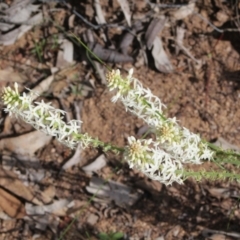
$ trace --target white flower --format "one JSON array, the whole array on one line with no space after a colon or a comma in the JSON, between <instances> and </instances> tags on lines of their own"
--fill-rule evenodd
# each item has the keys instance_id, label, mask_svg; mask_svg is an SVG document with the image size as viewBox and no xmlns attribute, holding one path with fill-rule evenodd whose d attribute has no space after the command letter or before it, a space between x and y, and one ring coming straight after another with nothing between
<instances>
[{"instance_id":1,"label":"white flower","mask_svg":"<svg viewBox=\"0 0 240 240\"><path fill-rule=\"evenodd\" d=\"M45 119L49 127L54 127L55 129L55 125L57 128L57 126L61 126L62 122L62 120L58 113L50 111L47 113L49 114Z\"/></svg>"},{"instance_id":2,"label":"white flower","mask_svg":"<svg viewBox=\"0 0 240 240\"><path fill-rule=\"evenodd\" d=\"M32 125L35 129L40 130L51 136L56 137L60 141L64 143L68 146L72 148L76 147L78 143L76 139L80 136L79 132L81 124L81 121L75 120L70 121L69 123L65 123L62 119L65 114L65 111L59 109L55 109L50 103L46 103L42 100L41 102L35 102L35 106L32 102L32 94L28 95L23 93L22 97L18 92L18 86L16 83L14 86L15 89L13 90L9 87L4 89L2 98L7 107L5 111L15 115L21 118L26 122ZM85 142L83 138L85 148L93 139L88 138Z\"/></svg>"},{"instance_id":3,"label":"white flower","mask_svg":"<svg viewBox=\"0 0 240 240\"><path fill-rule=\"evenodd\" d=\"M77 142L73 139L69 137L65 140L61 141L63 143L67 146L71 148L71 149L76 148L76 147L78 144L78 142Z\"/></svg>"},{"instance_id":4,"label":"white flower","mask_svg":"<svg viewBox=\"0 0 240 240\"><path fill-rule=\"evenodd\" d=\"M145 173L150 177L166 183L173 181L182 182L180 174L174 175L174 171L178 171L182 168L182 164L189 163L200 164L202 159L212 159L213 154L197 134L191 133L188 129L180 127L177 122L176 118L166 118L163 114L162 110L165 106L158 97L153 95L149 89L145 89L137 79L132 77L133 71L131 68L126 79L122 77L119 70L110 72L107 77L109 89L118 91L112 99L115 101L120 100L123 104L126 110L131 112L138 117L145 121L153 130L156 135L157 141L154 146L146 148L147 144L144 140L129 140L129 147L126 151L125 156L130 166L136 168ZM153 153L157 151L157 155Z\"/></svg>"},{"instance_id":5,"label":"white flower","mask_svg":"<svg viewBox=\"0 0 240 240\"><path fill-rule=\"evenodd\" d=\"M44 123L44 118L43 116L39 116L39 117L34 119L34 121L25 121L27 122L33 126L34 128L38 130L45 129L46 125Z\"/></svg>"},{"instance_id":6,"label":"white flower","mask_svg":"<svg viewBox=\"0 0 240 240\"><path fill-rule=\"evenodd\" d=\"M122 78L119 70L110 72L107 76L108 84L110 91L116 89L117 93L112 99L113 102L116 102L117 100L121 100L126 110L131 112L140 118L142 118L145 122L151 126L155 126L153 124L159 125L162 120L162 108L166 106L161 103L160 99L153 95L149 89L145 89L140 82L136 79L132 77L133 69L130 69L127 78ZM131 89L131 84L133 85Z\"/></svg>"},{"instance_id":7,"label":"white flower","mask_svg":"<svg viewBox=\"0 0 240 240\"><path fill-rule=\"evenodd\" d=\"M147 123L151 128L151 132L155 134L155 141L151 139L141 139L137 140L133 137L128 137L128 145L125 149L124 158L128 163L130 167L137 169L145 174L152 179L160 181L166 184L170 184L174 182L182 183L183 168L185 163L200 164L203 159L212 159L213 153L197 134L192 133L187 129L180 126L175 118L169 118L165 117L162 110L165 106L157 96L154 96L150 90L143 87L139 80L133 77L133 69L130 69L127 77L123 78L118 70L109 72L106 77L110 91L114 90L116 93L112 99L113 103L120 99L126 110L131 112ZM43 101L32 104L32 93L29 95L23 93L22 97L18 91L18 85L14 84L14 90L8 87L4 89L2 98L4 103L7 107L5 111L20 117L35 128L55 137L64 144L72 148L76 147L80 143L84 148L91 144L94 147L101 146L105 149L109 149L109 144L104 144L97 139L93 139L87 134L80 134L81 121L73 120L68 123L63 122L65 111L59 109L55 109L51 104Z\"/></svg>"},{"instance_id":8,"label":"white flower","mask_svg":"<svg viewBox=\"0 0 240 240\"><path fill-rule=\"evenodd\" d=\"M183 167L181 162L179 159L175 159L169 154L163 150L158 147L158 144L151 139L145 140L137 140L133 137L129 137L128 140L129 144L124 154L124 158L129 164L129 168L135 168L143 173L153 180L157 180L168 185L175 181L179 183L182 183L181 175L181 171Z\"/></svg>"},{"instance_id":9,"label":"white flower","mask_svg":"<svg viewBox=\"0 0 240 240\"><path fill-rule=\"evenodd\" d=\"M55 109L53 108L55 107L51 106L51 102L47 103L45 103L42 99L41 102L35 102L36 106L37 105L34 109L34 112L38 112L36 113L43 116L46 113L44 112L52 111Z\"/></svg>"},{"instance_id":10,"label":"white flower","mask_svg":"<svg viewBox=\"0 0 240 240\"><path fill-rule=\"evenodd\" d=\"M79 133L79 130L81 126L81 121L77 120L72 120L68 123L69 127L69 134L76 133L76 134Z\"/></svg>"},{"instance_id":11,"label":"white flower","mask_svg":"<svg viewBox=\"0 0 240 240\"><path fill-rule=\"evenodd\" d=\"M30 103L31 105L32 99L31 95L28 95L25 93L24 92L22 96L19 96L20 101L21 99L21 104L24 109L24 106L28 106Z\"/></svg>"},{"instance_id":12,"label":"white flower","mask_svg":"<svg viewBox=\"0 0 240 240\"><path fill-rule=\"evenodd\" d=\"M200 156L201 159L212 159L213 155L213 152L205 145L204 144L201 155Z\"/></svg>"}]
</instances>

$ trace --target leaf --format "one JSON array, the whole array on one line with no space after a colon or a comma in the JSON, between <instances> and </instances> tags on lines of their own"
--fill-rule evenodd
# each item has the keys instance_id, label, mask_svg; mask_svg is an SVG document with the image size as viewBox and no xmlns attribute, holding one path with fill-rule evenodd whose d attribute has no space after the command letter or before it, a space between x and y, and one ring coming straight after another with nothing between
<instances>
[{"instance_id":1,"label":"leaf","mask_svg":"<svg viewBox=\"0 0 240 240\"><path fill-rule=\"evenodd\" d=\"M224 150L234 150L238 152L240 152L240 148L236 145L234 145L229 142L225 139L221 137L219 137L214 144L215 145L222 148Z\"/></svg>"},{"instance_id":2,"label":"leaf","mask_svg":"<svg viewBox=\"0 0 240 240\"><path fill-rule=\"evenodd\" d=\"M112 63L117 63L132 62L133 60L133 58L127 55L122 54L118 52L115 50L107 49L101 46L100 44L96 43L88 43L88 46L91 51L102 60L105 61Z\"/></svg>"},{"instance_id":3,"label":"leaf","mask_svg":"<svg viewBox=\"0 0 240 240\"><path fill-rule=\"evenodd\" d=\"M100 0L94 0L94 4L97 16L96 19L99 25L100 24L105 24L106 22L101 6L100 2L98 1Z\"/></svg>"},{"instance_id":4,"label":"leaf","mask_svg":"<svg viewBox=\"0 0 240 240\"><path fill-rule=\"evenodd\" d=\"M194 1L190 1L187 6L183 6L178 9L178 10L173 13L173 16L175 20L180 20L185 18L194 12L195 4L195 0Z\"/></svg>"},{"instance_id":5,"label":"leaf","mask_svg":"<svg viewBox=\"0 0 240 240\"><path fill-rule=\"evenodd\" d=\"M181 27L177 26L176 33L177 37L176 35L176 54L180 53L179 52L179 50L181 50L189 57L198 64L201 64L201 60L196 59L187 48L183 45L183 41L185 32L185 29Z\"/></svg>"},{"instance_id":6,"label":"leaf","mask_svg":"<svg viewBox=\"0 0 240 240\"><path fill-rule=\"evenodd\" d=\"M5 213L12 218L20 219L24 217L26 214L24 205L22 204L20 200L15 197L11 194L4 190L5 189L0 188L0 206Z\"/></svg>"},{"instance_id":7,"label":"leaf","mask_svg":"<svg viewBox=\"0 0 240 240\"><path fill-rule=\"evenodd\" d=\"M20 24L27 21L30 17L32 13L32 12L36 12L40 6L41 5L35 5L31 4L31 0L23 0L21 1L14 1L9 8L5 9L5 11L1 11L5 14L4 15L0 17L5 20L7 22L15 23L16 24Z\"/></svg>"},{"instance_id":8,"label":"leaf","mask_svg":"<svg viewBox=\"0 0 240 240\"><path fill-rule=\"evenodd\" d=\"M0 30L4 32L5 31L7 31L13 28L14 26L14 24L12 24L4 23L0 22Z\"/></svg>"},{"instance_id":9,"label":"leaf","mask_svg":"<svg viewBox=\"0 0 240 240\"><path fill-rule=\"evenodd\" d=\"M19 39L24 34L31 29L34 25L38 24L43 20L43 16L42 13L39 13L29 19L27 22L24 23L27 25L22 25L19 27L11 31L10 31L5 34L0 33L0 44L6 45L5 46L14 44L18 38Z\"/></svg>"},{"instance_id":10,"label":"leaf","mask_svg":"<svg viewBox=\"0 0 240 240\"><path fill-rule=\"evenodd\" d=\"M37 86L32 89L32 92L36 92L39 95L40 95L44 92L49 90L50 86L54 80L54 75L51 75L49 76L45 79L40 82ZM33 95L35 96L32 96L33 101L34 100L38 97L37 95Z\"/></svg>"},{"instance_id":11,"label":"leaf","mask_svg":"<svg viewBox=\"0 0 240 240\"><path fill-rule=\"evenodd\" d=\"M15 154L10 153L10 155L4 154L2 157L2 166L4 170L10 170L17 174L19 180L20 180L27 186L32 183L36 183L41 181L45 176L45 169L43 169L38 159L36 158L30 158L26 156L22 156L18 155L17 157L13 155Z\"/></svg>"},{"instance_id":12,"label":"leaf","mask_svg":"<svg viewBox=\"0 0 240 240\"><path fill-rule=\"evenodd\" d=\"M95 172L99 170L105 166L106 166L106 162L107 160L104 154L101 154L100 156L91 163L88 165L82 168L82 170L86 172L87 173L93 174L91 173L94 172Z\"/></svg>"},{"instance_id":13,"label":"leaf","mask_svg":"<svg viewBox=\"0 0 240 240\"><path fill-rule=\"evenodd\" d=\"M61 199L57 200L53 200L55 201L51 204L38 206L35 206L29 203L26 203L26 211L28 215L43 215L46 213L51 213L58 216L65 216L66 214L66 212L71 204L71 200L65 199Z\"/></svg>"},{"instance_id":14,"label":"leaf","mask_svg":"<svg viewBox=\"0 0 240 240\"><path fill-rule=\"evenodd\" d=\"M118 2L120 5L125 17L129 27L131 27L131 14L128 2L127 0L118 0Z\"/></svg>"},{"instance_id":15,"label":"leaf","mask_svg":"<svg viewBox=\"0 0 240 240\"><path fill-rule=\"evenodd\" d=\"M62 167L62 168L60 169L65 170L71 167L80 163L82 159L81 155L82 149L81 144L78 144L77 148L73 156L69 159L68 160ZM81 116L80 111L81 113L80 105L82 104L79 104L75 102L74 101L74 106L76 114L76 118L77 120L81 120Z\"/></svg>"},{"instance_id":16,"label":"leaf","mask_svg":"<svg viewBox=\"0 0 240 240\"><path fill-rule=\"evenodd\" d=\"M30 225L30 227L34 229L34 228L38 229L42 231L46 231L47 228L50 228L56 235L58 231L58 228L60 220L59 217L55 216L51 214L47 214L47 213L43 215L35 215L28 217L27 215L24 219L28 221L28 225Z\"/></svg>"},{"instance_id":17,"label":"leaf","mask_svg":"<svg viewBox=\"0 0 240 240\"><path fill-rule=\"evenodd\" d=\"M168 57L163 48L162 42L160 38L158 37L156 37L153 43L152 54L152 55L154 59L155 67L161 72L166 73L170 73L173 71L173 67Z\"/></svg>"},{"instance_id":18,"label":"leaf","mask_svg":"<svg viewBox=\"0 0 240 240\"><path fill-rule=\"evenodd\" d=\"M17 137L13 137L5 138L0 140L0 150L7 150L14 153L24 156L33 157L35 157L34 153L39 149L46 145L50 141L52 137L51 136L47 136L46 134L39 131L35 131L25 134L21 135Z\"/></svg>"},{"instance_id":19,"label":"leaf","mask_svg":"<svg viewBox=\"0 0 240 240\"><path fill-rule=\"evenodd\" d=\"M69 169L71 167L78 164L82 160L81 156L82 148L80 143L77 147L77 148L73 156L69 159L68 160L61 168L63 170Z\"/></svg>"},{"instance_id":20,"label":"leaf","mask_svg":"<svg viewBox=\"0 0 240 240\"><path fill-rule=\"evenodd\" d=\"M157 36L163 29L167 21L167 17L163 16L159 17L161 18L154 18L149 25L145 34L145 39L148 50L149 48L150 50L152 46L154 41Z\"/></svg>"},{"instance_id":21,"label":"leaf","mask_svg":"<svg viewBox=\"0 0 240 240\"><path fill-rule=\"evenodd\" d=\"M108 240L109 238L108 239L108 234L104 233L100 233L99 236L100 240Z\"/></svg>"},{"instance_id":22,"label":"leaf","mask_svg":"<svg viewBox=\"0 0 240 240\"><path fill-rule=\"evenodd\" d=\"M38 205L42 205L42 201L41 203L36 197L34 193L21 182L18 178L16 174L10 171L0 168L0 186L15 194L15 195L20 197L28 201Z\"/></svg>"},{"instance_id":23,"label":"leaf","mask_svg":"<svg viewBox=\"0 0 240 240\"><path fill-rule=\"evenodd\" d=\"M56 66L58 68L63 68L68 66L74 63L73 55L74 55L73 43L71 42L67 39L62 39L57 42L61 45L61 49L59 49L57 57L57 61Z\"/></svg>"},{"instance_id":24,"label":"leaf","mask_svg":"<svg viewBox=\"0 0 240 240\"><path fill-rule=\"evenodd\" d=\"M130 47L135 37L137 32L143 29L143 26L141 21L136 21L133 25L132 29L130 30L132 31L126 31L126 32L123 37L120 43L119 48L124 55L127 55L129 47Z\"/></svg>"},{"instance_id":25,"label":"leaf","mask_svg":"<svg viewBox=\"0 0 240 240\"><path fill-rule=\"evenodd\" d=\"M114 201L117 206L124 207L126 208L135 204L136 201L141 197L142 193L143 192L137 191L133 191L133 189L132 188L120 183L113 181L107 181L107 182L100 178L94 177L92 177L90 184L90 186L86 187L87 191L92 194L96 194L96 199L97 201L97 197L102 199L104 200L105 199L109 201Z\"/></svg>"},{"instance_id":26,"label":"leaf","mask_svg":"<svg viewBox=\"0 0 240 240\"><path fill-rule=\"evenodd\" d=\"M118 239L120 239L124 237L124 234L120 232L117 232L113 234L113 238L117 240Z\"/></svg>"},{"instance_id":27,"label":"leaf","mask_svg":"<svg viewBox=\"0 0 240 240\"><path fill-rule=\"evenodd\" d=\"M18 83L22 83L26 81L27 79L28 78L24 75L18 72L13 72L15 71L11 68L6 68L8 69L1 69L0 72L0 83L3 82L12 83L16 82Z\"/></svg>"}]
</instances>

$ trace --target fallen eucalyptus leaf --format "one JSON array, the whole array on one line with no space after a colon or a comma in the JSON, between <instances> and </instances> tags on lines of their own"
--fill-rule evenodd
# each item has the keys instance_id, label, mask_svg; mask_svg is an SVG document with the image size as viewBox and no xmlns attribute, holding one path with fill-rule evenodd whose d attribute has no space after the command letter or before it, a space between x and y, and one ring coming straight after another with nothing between
<instances>
[{"instance_id":1,"label":"fallen eucalyptus leaf","mask_svg":"<svg viewBox=\"0 0 240 240\"><path fill-rule=\"evenodd\" d=\"M234 150L240 152L240 148L237 146L230 143L223 138L221 137L219 137L215 143L214 141L214 145L215 145L222 148L224 150Z\"/></svg>"},{"instance_id":2,"label":"fallen eucalyptus leaf","mask_svg":"<svg viewBox=\"0 0 240 240\"><path fill-rule=\"evenodd\" d=\"M187 48L183 45L183 41L185 32L185 29L181 27L177 26L176 35L177 35L176 40L176 54L178 54L179 50L182 50L183 52L184 53L194 61L198 64L201 64L201 60L196 59Z\"/></svg>"},{"instance_id":3,"label":"fallen eucalyptus leaf","mask_svg":"<svg viewBox=\"0 0 240 240\"><path fill-rule=\"evenodd\" d=\"M124 55L126 55L128 54L128 50L131 45L133 42L134 38L135 38L138 31L143 30L143 25L141 21L136 21L133 25L131 31L126 31L126 33L124 34L122 39L119 45L119 48Z\"/></svg>"},{"instance_id":4,"label":"fallen eucalyptus leaf","mask_svg":"<svg viewBox=\"0 0 240 240\"><path fill-rule=\"evenodd\" d=\"M104 199L108 200L108 202L114 201L116 205L122 207L126 208L130 207L135 204L136 201L141 197L142 193L142 192L138 191L134 191L132 188L120 183L108 180L109 181L106 181L100 178L94 177L93 176L88 187L86 187L86 190L90 193L96 195L96 199L93 200Z\"/></svg>"},{"instance_id":5,"label":"fallen eucalyptus leaf","mask_svg":"<svg viewBox=\"0 0 240 240\"><path fill-rule=\"evenodd\" d=\"M10 171L0 168L0 186L20 197L28 201L38 205L42 205L42 201L41 203L36 197L34 193L19 180L16 174Z\"/></svg>"},{"instance_id":6,"label":"fallen eucalyptus leaf","mask_svg":"<svg viewBox=\"0 0 240 240\"><path fill-rule=\"evenodd\" d=\"M25 208L26 206L26 212L29 216L34 215L43 215L46 213L51 213L57 216L65 216L68 209L69 204L73 201L65 199L61 199L59 200L55 200L52 204L37 206L33 205L29 203L26 203Z\"/></svg>"},{"instance_id":7,"label":"fallen eucalyptus leaf","mask_svg":"<svg viewBox=\"0 0 240 240\"><path fill-rule=\"evenodd\" d=\"M105 61L112 63L118 63L133 62L133 58L130 56L122 54L115 50L109 49L104 48L104 47L97 43L89 43L87 44L89 48L92 52L102 60Z\"/></svg>"},{"instance_id":8,"label":"fallen eucalyptus leaf","mask_svg":"<svg viewBox=\"0 0 240 240\"><path fill-rule=\"evenodd\" d=\"M173 67L168 57L163 48L163 45L161 39L158 37L156 37L153 42L152 55L154 59L155 67L161 72L166 73L170 73L173 71Z\"/></svg>"},{"instance_id":9,"label":"fallen eucalyptus leaf","mask_svg":"<svg viewBox=\"0 0 240 240\"><path fill-rule=\"evenodd\" d=\"M96 12L96 20L98 24L105 24L106 22L103 12L102 8L101 7L100 1L98 0L94 0L94 4Z\"/></svg>"},{"instance_id":10,"label":"fallen eucalyptus leaf","mask_svg":"<svg viewBox=\"0 0 240 240\"><path fill-rule=\"evenodd\" d=\"M27 216L23 219L27 220L29 225L33 228L38 229L42 231L45 231L48 227L56 234L58 230L59 221L60 221L59 217L55 216L54 215L45 213L44 215L28 216Z\"/></svg>"},{"instance_id":11,"label":"fallen eucalyptus leaf","mask_svg":"<svg viewBox=\"0 0 240 240\"><path fill-rule=\"evenodd\" d=\"M61 168L63 170L69 169L71 167L78 164L80 161L81 163L81 156L82 148L80 144L77 147L75 152L73 156L69 159L68 160Z\"/></svg>"},{"instance_id":12,"label":"fallen eucalyptus leaf","mask_svg":"<svg viewBox=\"0 0 240 240\"><path fill-rule=\"evenodd\" d=\"M61 39L58 41L61 46L61 48L58 52L56 66L58 68L63 68L69 66L69 65L74 63L74 58L73 60L74 52L73 43L71 42L67 39Z\"/></svg>"},{"instance_id":13,"label":"fallen eucalyptus leaf","mask_svg":"<svg viewBox=\"0 0 240 240\"><path fill-rule=\"evenodd\" d=\"M125 17L129 27L131 27L131 14L128 1L126 0L118 0L118 2L120 5Z\"/></svg>"},{"instance_id":14,"label":"fallen eucalyptus leaf","mask_svg":"<svg viewBox=\"0 0 240 240\"><path fill-rule=\"evenodd\" d=\"M175 20L179 20L183 19L192 14L193 14L195 6L195 0L193 0L189 2L188 5L180 7L178 10L173 13L173 17Z\"/></svg>"},{"instance_id":15,"label":"fallen eucalyptus leaf","mask_svg":"<svg viewBox=\"0 0 240 240\"><path fill-rule=\"evenodd\" d=\"M101 154L100 156L91 163L88 165L84 167L82 167L82 170L89 174L93 174L92 173L97 171L101 169L105 166L106 166L107 159L106 158L104 154Z\"/></svg>"},{"instance_id":16,"label":"fallen eucalyptus leaf","mask_svg":"<svg viewBox=\"0 0 240 240\"><path fill-rule=\"evenodd\" d=\"M0 188L0 206L6 214L12 218L21 219L26 215L25 208L24 206L19 199L18 199L13 195L3 189Z\"/></svg>"},{"instance_id":17,"label":"fallen eucalyptus leaf","mask_svg":"<svg viewBox=\"0 0 240 240\"><path fill-rule=\"evenodd\" d=\"M26 22L24 23L27 25L24 25L24 24L17 28L5 34L1 33L0 36L0 44L2 44L6 46L9 45L14 44L18 38L19 39L21 37L35 25L40 23L43 19L43 17L42 13L38 13L32 17Z\"/></svg>"},{"instance_id":18,"label":"fallen eucalyptus leaf","mask_svg":"<svg viewBox=\"0 0 240 240\"><path fill-rule=\"evenodd\" d=\"M39 131L35 131L25 134L23 134L17 137L13 137L5 138L0 140L0 150L7 150L14 153L24 156L32 157L36 156L33 154L39 149L48 144L52 137L51 136L47 136L46 134Z\"/></svg>"},{"instance_id":19,"label":"fallen eucalyptus leaf","mask_svg":"<svg viewBox=\"0 0 240 240\"><path fill-rule=\"evenodd\" d=\"M160 16L162 17L152 19L151 23L149 25L145 34L145 38L146 44L148 49L151 49L154 41L155 39L158 35L163 29L167 21L167 17L163 16Z\"/></svg>"}]
</instances>

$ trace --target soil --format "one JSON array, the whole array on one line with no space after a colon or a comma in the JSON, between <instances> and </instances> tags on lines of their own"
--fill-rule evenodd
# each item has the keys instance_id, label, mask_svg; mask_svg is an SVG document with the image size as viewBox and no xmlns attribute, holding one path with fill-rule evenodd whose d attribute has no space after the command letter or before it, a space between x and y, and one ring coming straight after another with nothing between
<instances>
[{"instance_id":1,"label":"soil","mask_svg":"<svg viewBox=\"0 0 240 240\"><path fill-rule=\"evenodd\" d=\"M99 233L111 233L120 232L124 233L124 239L167 239L240 239L240 212L239 205L240 187L238 183L226 180L197 182L189 178L183 185L175 184L168 186L151 180L121 162L121 156L106 154L107 162L106 166L94 173L95 177L113 180L131 187L133 193L140 192L140 197L133 206L121 207L111 200L105 204L91 199L91 195L86 189L93 177L83 172L82 167L89 164L102 154L102 149L86 149L82 152L80 163L63 172L59 169L74 152L53 139L50 144L39 150L36 154L41 160L42 167L50 172L41 183L42 190L51 185L56 188L55 199L72 198L78 201L80 212L75 211L76 220L70 225L73 215L60 216L61 221L55 233L49 228L44 232L26 227L27 223L22 219L1 220L2 237L0 239L34 239L52 239L59 238L66 228L71 226L62 239L99 239ZM240 65L240 33L226 30L222 33L215 30L204 20L195 13L179 21L172 21L159 35L162 39L166 51L175 70L170 73L163 73L157 70L152 58L148 56L148 64L144 63L144 57L140 53L147 48L134 42L129 53L135 60L130 63L106 63L114 69L119 68L125 76L130 68L134 68L134 77L140 80L145 87L150 89L168 107L164 110L167 116L177 118L180 124L210 142L222 138L240 148L240 103L239 99L240 93L239 77ZM81 108L82 132L86 132L104 142L109 142L121 147L126 146L128 136L139 137L139 133L145 126L143 122L125 110L120 102L111 103L112 94L108 92L106 86L96 70L86 58L83 49L75 46L76 63L60 76L56 74L56 79L42 98L69 112L69 118L75 118L74 101ZM50 68L54 66L58 49L50 50L47 44L44 50L42 63L33 51L35 41L39 41L46 31L52 34L62 32L48 21L48 24L32 29L12 45L1 47L1 70L10 68L28 78L21 84L32 89L43 79L50 75ZM198 0L195 5L198 12L220 29L239 29L238 1ZM109 45L109 49L116 49L123 32L120 27L92 30L101 44ZM106 21L123 25L124 19L117 1L100 0L101 6L106 13ZM41 3L52 18L65 28L72 13L65 4L55 4L56 12L51 12L52 4ZM182 51L177 55L174 50L174 28L182 24L186 30L183 44L199 62L194 61ZM69 1L68 6L75 9L91 22L95 22L94 1ZM148 5L142 0L138 0L135 8L131 5L136 1L129 1L133 17L142 19L145 13L145 26L150 22ZM76 34L84 32L90 27L75 16L76 18L72 31ZM25 125L19 123L20 127L10 127L8 136L17 135L27 131ZM71 90L79 84L87 89L85 96ZM161 10L163 14L169 16L177 9L168 7ZM3 87L10 83L7 79L0 82ZM169 6L176 4L165 1ZM188 2L178 1L180 5ZM104 42L104 36L109 38Z\"/></svg>"}]
</instances>

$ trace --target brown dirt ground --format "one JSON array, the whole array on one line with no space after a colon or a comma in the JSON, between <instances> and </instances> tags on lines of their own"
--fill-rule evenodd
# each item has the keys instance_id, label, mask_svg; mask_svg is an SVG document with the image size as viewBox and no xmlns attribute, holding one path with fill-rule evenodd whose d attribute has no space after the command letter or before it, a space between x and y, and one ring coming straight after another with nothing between
<instances>
[{"instance_id":1,"label":"brown dirt ground","mask_svg":"<svg viewBox=\"0 0 240 240\"><path fill-rule=\"evenodd\" d=\"M219 238L226 233L240 232L240 213L239 204L240 188L238 183L225 181L210 182L206 181L199 182L189 179L182 186L175 184L168 187L148 179L138 172L131 170L125 165L120 164L121 156L108 155L108 165L95 174L105 179L109 178L140 190L144 193L135 205L127 209L121 208L112 203L108 207L93 202L81 212L64 239L97 239L98 232L123 232L127 239L156 239L161 236L168 240L173 239L240 239L230 235L225 238ZM199 70L185 54L174 55L170 47L168 51L175 69L173 73L165 74L158 72L150 62L149 66L129 63L112 65L112 67L127 70L134 66L134 75L168 106L166 114L171 117L176 116L182 125L209 141L222 137L231 143L240 147L240 100L239 77L240 65L239 60L240 47L239 42L240 34L236 32L217 33L198 16L194 15L183 21L187 30L184 40L184 45L190 49L194 57L204 62ZM81 101L81 116L83 123L83 132L87 132L105 142L111 142L119 146L125 146L127 137L132 135L137 136L138 131L144 126L143 122L125 111L120 103L114 104L110 102L111 97L90 66L82 62L78 63L53 84L47 94L46 101L61 98L61 104L67 109L73 109L73 100ZM91 197L84 188L89 184L90 178L81 170L82 166L88 164L101 154L101 150L88 149L83 152L81 164L59 175L59 168L66 159L72 154L70 150L53 140L50 144L37 153L40 157L43 165L51 174L41 184L46 187L52 185L56 187L56 198L63 198L71 197L78 200L83 206ZM44 30L38 27L29 32L14 45L2 48L0 69L11 67L29 77L24 86L32 87L42 78L47 76L49 67L46 63L40 64L37 58L30 51L34 38L42 35ZM216 13L220 11L234 15L230 3L219 8L220 1L201 0L197 4L202 15L207 17L213 21L215 25L221 27L223 23L216 18ZM30 235L37 232L33 230L23 234L25 224L24 220L16 220L12 225L15 230L9 233L5 232L0 239L31 239ZM95 86L87 97L77 96L71 93L68 83L77 85L79 80L88 82L89 78L94 81ZM106 17L109 21L116 18L119 7L114 1L110 1L109 10ZM84 6L86 16L93 20L91 1L83 1L80 6ZM44 233L39 231L40 237L35 239L54 239L52 231L48 230ZM167 27L162 34L164 43L168 47L171 30ZM59 232L67 227L72 218L63 217ZM139 7L134 14L144 14L144 4L139 0ZM115 29L109 32L113 44L119 34ZM88 218L93 215L99 217L94 225L88 224ZM210 238L205 234L207 229L216 230L215 234ZM227 196L215 193L223 189L230 192ZM52 26L44 26L50 32L59 31ZM101 1L104 10L108 5L108 0ZM49 62L54 62L54 52L50 57L46 56ZM80 10L79 3L75 1L70 3ZM18 133L25 132L26 128L20 126ZM7 221L2 220L1 227L7 226ZM60 18L59 11L53 18ZM66 16L70 13L62 8ZM1 82L2 86L6 86L7 82ZM31 67L23 65L30 62ZM9 135L17 132L13 129ZM228 21L227 26L235 21Z\"/></svg>"}]
</instances>

